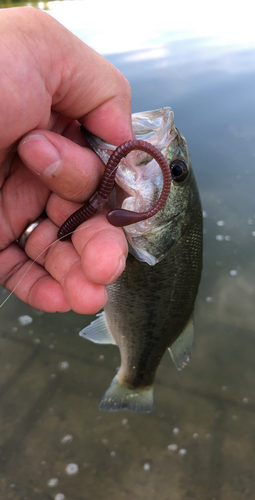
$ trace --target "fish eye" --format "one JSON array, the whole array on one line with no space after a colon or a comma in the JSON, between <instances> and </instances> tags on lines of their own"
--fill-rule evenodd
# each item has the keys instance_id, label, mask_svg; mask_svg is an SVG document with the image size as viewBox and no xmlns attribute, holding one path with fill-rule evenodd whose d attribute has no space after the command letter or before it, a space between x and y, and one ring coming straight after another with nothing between
<instances>
[{"instance_id":1,"label":"fish eye","mask_svg":"<svg viewBox=\"0 0 255 500\"><path fill-rule=\"evenodd\" d=\"M170 165L171 172L173 180L178 183L183 181L187 177L189 170L187 163L185 161L178 159L174 160L173 161Z\"/></svg>"}]
</instances>

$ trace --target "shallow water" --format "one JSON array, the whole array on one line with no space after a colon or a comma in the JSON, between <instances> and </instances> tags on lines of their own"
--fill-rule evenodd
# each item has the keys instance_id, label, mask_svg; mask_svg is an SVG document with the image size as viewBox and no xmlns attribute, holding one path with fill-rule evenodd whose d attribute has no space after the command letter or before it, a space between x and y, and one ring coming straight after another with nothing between
<instances>
[{"instance_id":1,"label":"shallow water","mask_svg":"<svg viewBox=\"0 0 255 500\"><path fill-rule=\"evenodd\" d=\"M77 332L93 319L73 314L43 314L28 307L12 296L0 311L1 324L0 329L0 487L1 499L78 500L109 498L113 500L180 500L192 498L199 500L239 500L255 498L254 459L255 432L254 428L255 406L255 260L255 213L254 200L255 178L255 126L254 122L255 86L255 51L250 48L217 45L211 38L175 40L156 53L153 48L107 55L131 82L134 112L171 105L175 113L175 123L187 140L204 210L204 268L195 311L195 349L191 362L181 373L176 370L169 355L165 355L157 372L155 387L155 408L152 414L112 413L99 412L98 405L119 364L119 350L112 346L98 346L80 339ZM19 318L26 315L31 318L31 324L21 325ZM7 297L3 289L1 298Z\"/></svg>"}]
</instances>

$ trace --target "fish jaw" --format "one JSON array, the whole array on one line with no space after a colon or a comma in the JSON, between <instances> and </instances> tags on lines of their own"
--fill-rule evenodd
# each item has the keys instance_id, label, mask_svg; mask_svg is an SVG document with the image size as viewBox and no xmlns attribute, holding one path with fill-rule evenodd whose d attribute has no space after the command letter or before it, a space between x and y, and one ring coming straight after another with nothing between
<instances>
[{"instance_id":1,"label":"fish jaw","mask_svg":"<svg viewBox=\"0 0 255 500\"><path fill-rule=\"evenodd\" d=\"M133 388L129 385L125 384L121 379L120 375L117 374L112 381L110 386L105 393L101 401L99 408L106 411L116 411L127 410L135 412L144 413L150 413L153 409L153 386L146 387L140 388Z\"/></svg>"}]
</instances>

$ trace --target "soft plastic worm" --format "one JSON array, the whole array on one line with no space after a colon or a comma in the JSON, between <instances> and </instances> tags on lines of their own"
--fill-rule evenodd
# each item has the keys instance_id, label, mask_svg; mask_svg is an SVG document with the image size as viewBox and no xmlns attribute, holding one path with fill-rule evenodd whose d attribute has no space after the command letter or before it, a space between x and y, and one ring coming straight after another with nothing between
<instances>
[{"instance_id":1,"label":"soft plastic worm","mask_svg":"<svg viewBox=\"0 0 255 500\"><path fill-rule=\"evenodd\" d=\"M163 176L163 186L161 194L155 205L148 211L141 213L129 211L122 209L114 209L107 214L107 219L112 225L121 227L150 218L154 215L162 208L166 201L171 187L171 172L167 161L161 152L154 146L146 141L138 140L131 140L117 147L110 157L107 163L104 174L102 178L98 189L94 196L84 205L70 216L63 224L58 231L58 238L64 240L83 222L87 220L105 205L113 188L118 164L128 153L134 150L140 150L146 152L156 160L162 170Z\"/></svg>"}]
</instances>

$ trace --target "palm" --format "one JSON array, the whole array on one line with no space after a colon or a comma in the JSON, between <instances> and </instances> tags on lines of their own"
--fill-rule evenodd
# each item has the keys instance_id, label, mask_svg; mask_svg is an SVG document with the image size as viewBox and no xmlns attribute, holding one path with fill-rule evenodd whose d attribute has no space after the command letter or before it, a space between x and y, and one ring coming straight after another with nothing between
<instances>
[{"instance_id":1,"label":"palm","mask_svg":"<svg viewBox=\"0 0 255 500\"><path fill-rule=\"evenodd\" d=\"M26 225L37 218L43 211L50 193L50 191L32 172L27 169L16 153L10 165L1 188L0 201L1 238L0 247L1 251L18 238Z\"/></svg>"}]
</instances>

